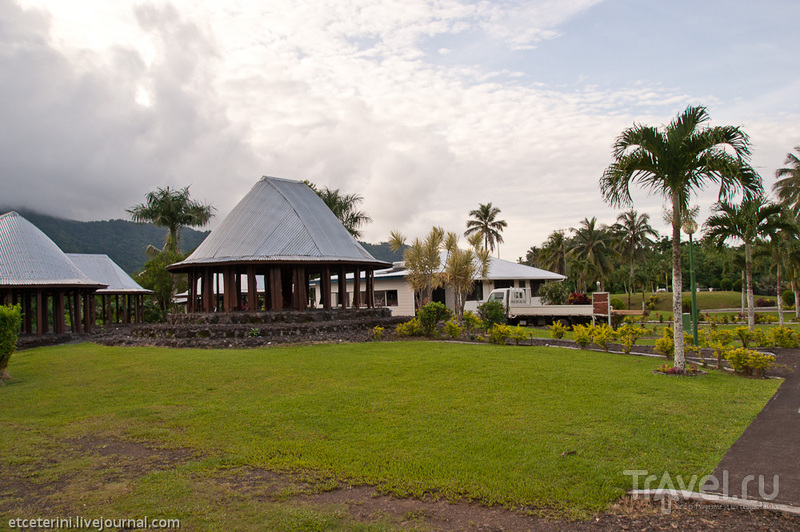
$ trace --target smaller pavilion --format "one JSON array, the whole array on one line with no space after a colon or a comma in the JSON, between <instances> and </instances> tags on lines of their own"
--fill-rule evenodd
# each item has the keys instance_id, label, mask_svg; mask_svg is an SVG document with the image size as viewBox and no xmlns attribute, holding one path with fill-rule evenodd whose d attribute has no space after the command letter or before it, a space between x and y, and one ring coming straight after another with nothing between
<instances>
[{"instance_id":1,"label":"smaller pavilion","mask_svg":"<svg viewBox=\"0 0 800 532\"><path fill-rule=\"evenodd\" d=\"M319 299L323 308L329 310L333 308L332 277L344 278L351 273L359 284L363 273L365 288L356 287L352 301L348 302L345 282L340 285L338 301L339 308L374 308L374 271L392 265L373 258L352 236L315 192L303 182L264 176L186 260L169 266L168 270L177 273L185 272L188 276L187 312L248 311L293 309L303 311L309 307L311 297L309 286L311 279L319 279ZM264 286L264 291L260 293L258 286Z\"/></svg>"},{"instance_id":2,"label":"smaller pavilion","mask_svg":"<svg viewBox=\"0 0 800 532\"><path fill-rule=\"evenodd\" d=\"M70 330L75 333L90 332L94 323L95 309L94 293L98 290L107 286L87 277L62 251L51 239L21 215L13 211L0 216L0 304L11 305L20 304L23 312L23 333L41 336L48 332L52 322L52 330L57 334L65 334L68 315Z\"/></svg>"},{"instance_id":3,"label":"smaller pavilion","mask_svg":"<svg viewBox=\"0 0 800 532\"><path fill-rule=\"evenodd\" d=\"M104 324L117 324L142 323L144 319L144 296L154 294L152 290L145 289L134 280L107 255L103 254L86 254L68 253L67 256L88 278L108 286L97 291L96 295L100 297L100 308L99 316Z\"/></svg>"}]
</instances>

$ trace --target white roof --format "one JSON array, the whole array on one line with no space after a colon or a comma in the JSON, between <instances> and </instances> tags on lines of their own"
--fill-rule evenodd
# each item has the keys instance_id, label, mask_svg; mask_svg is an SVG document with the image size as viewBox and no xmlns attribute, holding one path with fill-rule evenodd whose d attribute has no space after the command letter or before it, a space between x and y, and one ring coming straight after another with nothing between
<instances>
[{"instance_id":1,"label":"white roof","mask_svg":"<svg viewBox=\"0 0 800 532\"><path fill-rule=\"evenodd\" d=\"M44 287L73 287L102 288L104 284L91 279L82 272L53 241L29 221L14 211L0 215L0 286L13 287L31 286Z\"/></svg>"},{"instance_id":2,"label":"white roof","mask_svg":"<svg viewBox=\"0 0 800 532\"><path fill-rule=\"evenodd\" d=\"M566 276L545 270L501 259L494 257L490 257L490 265L488 275L481 280L526 280L549 281L563 281L567 279ZM381 278L404 277L408 275L408 271L403 267L395 267L390 269L380 270L375 270L375 279ZM442 253L442 264L444 265L446 254Z\"/></svg>"},{"instance_id":3,"label":"white roof","mask_svg":"<svg viewBox=\"0 0 800 532\"><path fill-rule=\"evenodd\" d=\"M98 290L98 293L125 293L152 294L153 291L144 289L112 260L106 254L66 254L69 259L85 274L91 279L107 286L105 289Z\"/></svg>"},{"instance_id":4,"label":"white roof","mask_svg":"<svg viewBox=\"0 0 800 532\"><path fill-rule=\"evenodd\" d=\"M310 262L351 263L381 267L387 264L374 258L352 236L315 192L303 182L264 176L260 179L250 191L187 259L170 267L179 270L182 266L209 264L265 262Z\"/></svg>"}]
</instances>

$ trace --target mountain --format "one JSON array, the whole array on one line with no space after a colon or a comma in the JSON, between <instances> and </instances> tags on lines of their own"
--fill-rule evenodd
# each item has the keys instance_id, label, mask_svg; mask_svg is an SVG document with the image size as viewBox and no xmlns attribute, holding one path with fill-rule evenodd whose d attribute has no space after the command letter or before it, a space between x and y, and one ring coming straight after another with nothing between
<instances>
[{"instance_id":1,"label":"mountain","mask_svg":"<svg viewBox=\"0 0 800 532\"><path fill-rule=\"evenodd\" d=\"M54 217L23 209L1 209L0 213L15 210L47 235L66 253L106 254L126 272L132 274L139 270L148 258L144 252L149 244L162 249L166 238L167 230L148 224L137 224L123 219L84 222ZM198 231L185 227L182 232L182 250L186 252L195 249L208 235L210 231Z\"/></svg>"},{"instance_id":2,"label":"mountain","mask_svg":"<svg viewBox=\"0 0 800 532\"><path fill-rule=\"evenodd\" d=\"M386 242L382 242L378 244L371 244L363 242L359 242L375 259L387 262L395 262L403 260L403 249L396 252L391 250L389 244Z\"/></svg>"}]
</instances>

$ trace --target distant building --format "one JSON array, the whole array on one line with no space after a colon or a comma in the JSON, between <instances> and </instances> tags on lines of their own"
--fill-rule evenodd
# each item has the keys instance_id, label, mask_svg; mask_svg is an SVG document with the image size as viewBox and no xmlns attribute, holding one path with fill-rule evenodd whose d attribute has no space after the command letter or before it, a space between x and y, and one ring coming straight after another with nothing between
<instances>
[{"instance_id":1,"label":"distant building","mask_svg":"<svg viewBox=\"0 0 800 532\"><path fill-rule=\"evenodd\" d=\"M373 307L374 270L387 267L391 264L376 260L354 239L315 192L302 182L264 176L188 258L167 268L172 272L188 274L187 312L279 310L286 308L304 310L309 306L311 278L318 279L319 306L323 308ZM345 290L332 294L332 277L345 277L349 274L358 280L354 298L347 300Z\"/></svg>"},{"instance_id":2,"label":"distant building","mask_svg":"<svg viewBox=\"0 0 800 532\"><path fill-rule=\"evenodd\" d=\"M536 294L540 285L545 282L567 280L566 276L545 270L492 257L488 274L485 278L477 279L474 291L468 296L467 301L482 301L493 289L516 287L529 289L532 295ZM395 262L391 268L376 271L374 285L375 305L391 308L393 316L412 316L416 313L413 290L407 280L408 273L403 262ZM433 300L443 303L452 309L455 305L455 298L451 291L444 287L434 291ZM347 276L347 296L352 299L354 291L353 276ZM338 277L332 283L338 287Z\"/></svg>"}]
</instances>

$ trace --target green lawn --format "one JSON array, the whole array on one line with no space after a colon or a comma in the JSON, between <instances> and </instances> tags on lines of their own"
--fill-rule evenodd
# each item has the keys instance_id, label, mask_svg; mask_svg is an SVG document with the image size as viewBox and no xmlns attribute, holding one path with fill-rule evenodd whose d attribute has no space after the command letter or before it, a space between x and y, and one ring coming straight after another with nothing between
<instances>
[{"instance_id":1,"label":"green lawn","mask_svg":"<svg viewBox=\"0 0 800 532\"><path fill-rule=\"evenodd\" d=\"M231 468L250 467L303 473L324 490L343 482L368 483L399 496L431 494L450 499L463 498L512 507L531 507L577 518L605 508L631 488L631 479L622 472L631 469L685 476L708 474L774 392L780 381L744 379L717 372L695 378L675 378L651 373L661 360L595 352L544 348L416 342L379 343L324 345L245 350L190 350L151 348L115 348L86 344L34 349L15 354L8 369L16 381L0 389L4 412L0 443L4 467L24 468L34 488L55 483L60 487L51 504L73 512L89 501L84 515L160 515L183 518L185 528L254 529L271 519L297 521L294 507L250 499L241 494L220 496L218 482ZM96 493L99 488L71 481L76 471L92 467L92 457L76 457L68 452L78 438L118 438L191 451L197 459ZM340 524L347 519L335 512L313 518ZM1 493L0 510L13 508L9 493Z\"/></svg>"}]
</instances>

